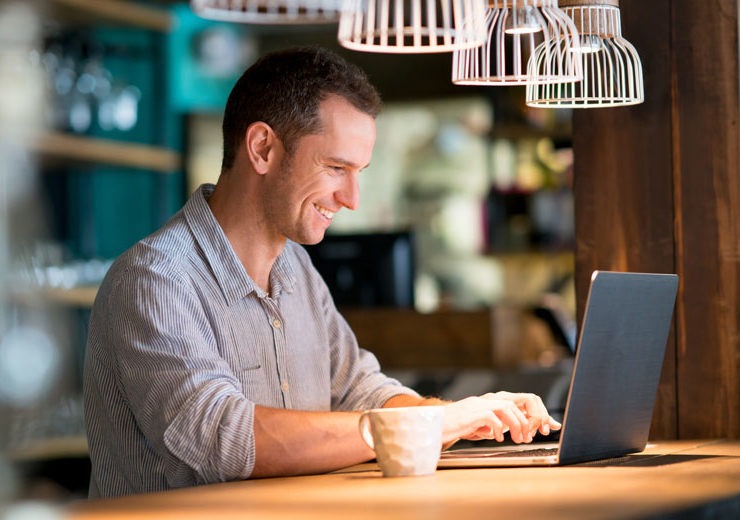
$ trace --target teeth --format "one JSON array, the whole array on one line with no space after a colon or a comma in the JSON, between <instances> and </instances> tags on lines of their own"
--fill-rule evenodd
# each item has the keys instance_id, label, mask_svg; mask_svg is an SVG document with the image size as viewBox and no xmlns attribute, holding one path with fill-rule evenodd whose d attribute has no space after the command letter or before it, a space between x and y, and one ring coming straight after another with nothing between
<instances>
[{"instance_id":1,"label":"teeth","mask_svg":"<svg viewBox=\"0 0 740 520\"><path fill-rule=\"evenodd\" d=\"M335 214L335 213L327 209L317 205L315 205L316 209L324 216L328 219L332 220Z\"/></svg>"}]
</instances>

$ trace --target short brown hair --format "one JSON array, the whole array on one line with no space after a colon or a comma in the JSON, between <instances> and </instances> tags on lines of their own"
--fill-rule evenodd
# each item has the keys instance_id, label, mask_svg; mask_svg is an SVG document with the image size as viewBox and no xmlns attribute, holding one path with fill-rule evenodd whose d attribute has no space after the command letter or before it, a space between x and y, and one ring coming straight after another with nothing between
<instances>
[{"instance_id":1,"label":"short brown hair","mask_svg":"<svg viewBox=\"0 0 740 520\"><path fill-rule=\"evenodd\" d=\"M223 154L222 171L230 169L249 125L258 121L265 122L273 128L288 153L292 153L297 138L318 131L320 126L318 111L319 103L334 93L344 98L359 110L374 117L379 113L381 102L379 94L363 71L334 52L318 47L305 47L280 51L265 55L247 69L233 87L226 104L222 127L223 135Z\"/></svg>"}]
</instances>

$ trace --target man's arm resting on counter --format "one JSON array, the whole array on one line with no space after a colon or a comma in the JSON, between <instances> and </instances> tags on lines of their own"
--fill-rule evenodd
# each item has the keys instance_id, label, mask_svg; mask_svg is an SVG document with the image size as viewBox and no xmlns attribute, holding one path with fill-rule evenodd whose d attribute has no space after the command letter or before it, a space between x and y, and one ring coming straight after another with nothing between
<instances>
[{"instance_id":1,"label":"man's arm resting on counter","mask_svg":"<svg viewBox=\"0 0 740 520\"><path fill-rule=\"evenodd\" d=\"M269 408L255 405L254 416L255 464L251 477L262 477L320 473L349 466L372 459L375 453L365 444L360 435L358 421L362 412L314 412ZM483 396L474 396L452 403L435 398L423 398L405 395L396 395L385 402L383 407L393 407L446 404L442 442L446 448L461 438L476 440L494 438L501 441L506 430L510 430L513 442L530 442L537 429L547 435L551 429L559 429L560 425L549 416L540 399L533 394L513 394L502 392Z\"/></svg>"},{"instance_id":2,"label":"man's arm resting on counter","mask_svg":"<svg viewBox=\"0 0 740 520\"><path fill-rule=\"evenodd\" d=\"M312 412L270 408L256 405L254 414L255 464L251 477L263 477L322 473L364 462L374 458L375 454L365 443L360 436L358 423L361 412ZM438 399L417 397L403 394L392 397L385 403L384 407L414 406L422 404L446 404Z\"/></svg>"},{"instance_id":3,"label":"man's arm resting on counter","mask_svg":"<svg viewBox=\"0 0 740 520\"><path fill-rule=\"evenodd\" d=\"M255 464L251 476L255 478L264 477L324 473L370 460L375 456L373 451L365 444L360 435L358 423L361 412L316 412L270 408L256 405L254 413Z\"/></svg>"}]
</instances>

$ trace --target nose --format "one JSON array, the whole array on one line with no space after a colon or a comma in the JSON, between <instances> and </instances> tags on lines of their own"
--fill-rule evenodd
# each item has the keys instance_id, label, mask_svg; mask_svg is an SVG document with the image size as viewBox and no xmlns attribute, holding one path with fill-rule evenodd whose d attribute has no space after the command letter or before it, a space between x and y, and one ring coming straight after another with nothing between
<instances>
[{"instance_id":1,"label":"nose","mask_svg":"<svg viewBox=\"0 0 740 520\"><path fill-rule=\"evenodd\" d=\"M359 206L360 199L359 182L357 173L352 173L345 176L342 187L336 192L336 199L342 206L355 211Z\"/></svg>"}]
</instances>

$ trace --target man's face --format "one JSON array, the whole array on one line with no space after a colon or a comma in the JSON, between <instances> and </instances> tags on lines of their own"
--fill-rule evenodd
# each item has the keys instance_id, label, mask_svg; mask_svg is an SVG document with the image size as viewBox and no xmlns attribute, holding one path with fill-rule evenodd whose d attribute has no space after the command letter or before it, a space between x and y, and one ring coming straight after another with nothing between
<instances>
[{"instance_id":1,"label":"man's face","mask_svg":"<svg viewBox=\"0 0 740 520\"><path fill-rule=\"evenodd\" d=\"M301 244L314 244L321 241L335 214L342 208L355 209L359 206L358 174L369 164L376 136L375 123L372 117L358 110L340 96L331 96L320 104L319 113L322 124L320 133L303 136L297 140L294 154L290 157L284 156L279 170L274 172L268 200L266 204L268 221L276 226L276 231L281 235Z\"/></svg>"}]
</instances>

